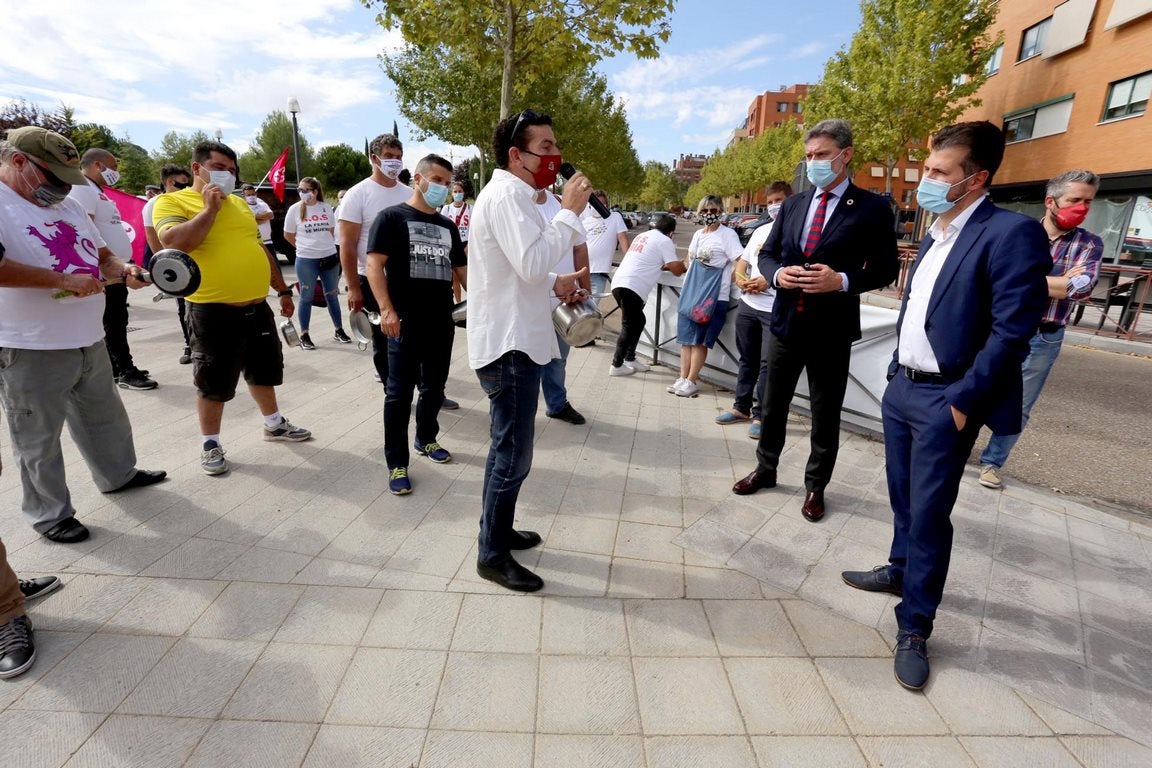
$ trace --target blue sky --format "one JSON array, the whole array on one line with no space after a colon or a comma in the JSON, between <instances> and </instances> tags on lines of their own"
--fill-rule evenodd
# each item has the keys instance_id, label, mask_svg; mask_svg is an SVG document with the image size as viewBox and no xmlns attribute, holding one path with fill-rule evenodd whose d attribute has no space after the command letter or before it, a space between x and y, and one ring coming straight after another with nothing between
<instances>
[{"instance_id":1,"label":"blue sky","mask_svg":"<svg viewBox=\"0 0 1152 768\"><path fill-rule=\"evenodd\" d=\"M344 141L355 147L398 122L410 161L431 150L459 160L475 152L431 138L421 143L397 112L390 82L377 64L376 54L401 46L399 32L385 32L358 0L230 0L200 0L191 4L127 1L105 4L82 0L55 0L49 3L26 3L6 20L6 52L0 64L0 101L22 97L48 107L63 102L75 108L79 120L104 123L152 150L167 131L222 130L226 142L243 152L269 110L285 108L289 95L300 99L300 128L315 146ZM825 0L816 12L782 0L680 1L671 21L672 34L659 59L641 61L627 54L603 61L599 68L627 110L640 159L671 163L680 153L709 152L724 144L757 93L820 78L825 60L849 40L860 19L857 0Z\"/></svg>"}]
</instances>

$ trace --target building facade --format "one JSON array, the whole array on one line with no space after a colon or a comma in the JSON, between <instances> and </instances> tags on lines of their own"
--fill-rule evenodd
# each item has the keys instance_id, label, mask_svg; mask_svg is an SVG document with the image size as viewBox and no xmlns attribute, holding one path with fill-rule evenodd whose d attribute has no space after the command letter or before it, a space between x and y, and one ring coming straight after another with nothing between
<instances>
[{"instance_id":1,"label":"building facade","mask_svg":"<svg viewBox=\"0 0 1152 768\"><path fill-rule=\"evenodd\" d=\"M680 181L690 186L700 181L702 171L708 160L708 156L700 154L681 154L678 160L673 161L673 175Z\"/></svg>"}]
</instances>

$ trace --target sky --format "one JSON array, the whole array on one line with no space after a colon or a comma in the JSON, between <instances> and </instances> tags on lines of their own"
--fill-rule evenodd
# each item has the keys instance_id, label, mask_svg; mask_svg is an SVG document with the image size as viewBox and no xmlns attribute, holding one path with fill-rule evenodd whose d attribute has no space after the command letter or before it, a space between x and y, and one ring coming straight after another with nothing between
<instances>
[{"instance_id":1,"label":"sky","mask_svg":"<svg viewBox=\"0 0 1152 768\"><path fill-rule=\"evenodd\" d=\"M459 161L476 153L474 149L449 145L435 137L415 142L415 131L398 113L391 83L376 59L381 52L398 50L404 43L398 31L385 31L359 0L199 0L193 4L133 0L54 0L22 4L19 13L6 17L6 51L0 63L0 102L21 98L51 109L62 102L74 108L77 121L102 123L151 151L168 131L221 130L224 141L243 153L269 111L285 108L291 95L300 100L299 129L315 147L344 142L354 147L398 123L409 164L430 151ZM627 53L602 61L597 67L625 107L639 158L671 164L682 153L709 153L725 144L757 94L791 84L819 80L828 57L849 41L859 22L858 0L824 0L816 13L783 0L679 0L671 21L672 34L658 59L641 60Z\"/></svg>"}]
</instances>

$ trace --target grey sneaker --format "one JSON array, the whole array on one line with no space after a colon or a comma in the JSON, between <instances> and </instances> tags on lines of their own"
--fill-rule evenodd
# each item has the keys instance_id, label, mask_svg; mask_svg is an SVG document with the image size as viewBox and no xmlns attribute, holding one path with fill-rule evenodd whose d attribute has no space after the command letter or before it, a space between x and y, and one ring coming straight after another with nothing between
<instances>
[{"instance_id":1,"label":"grey sneaker","mask_svg":"<svg viewBox=\"0 0 1152 768\"><path fill-rule=\"evenodd\" d=\"M978 481L981 486L993 489L1001 489L1003 484L999 475L999 469L990 465L983 465L980 469L980 473Z\"/></svg>"},{"instance_id":2,"label":"grey sneaker","mask_svg":"<svg viewBox=\"0 0 1152 768\"><path fill-rule=\"evenodd\" d=\"M313 434L310 431L296 426L290 423L287 419L282 417L280 425L274 428L264 427L264 441L278 441L299 442L309 440Z\"/></svg>"},{"instance_id":3,"label":"grey sneaker","mask_svg":"<svg viewBox=\"0 0 1152 768\"><path fill-rule=\"evenodd\" d=\"M228 471L229 467L228 463L225 457L225 450L214 440L205 441L201 457L201 463L202 471L209 475L218 475Z\"/></svg>"}]
</instances>

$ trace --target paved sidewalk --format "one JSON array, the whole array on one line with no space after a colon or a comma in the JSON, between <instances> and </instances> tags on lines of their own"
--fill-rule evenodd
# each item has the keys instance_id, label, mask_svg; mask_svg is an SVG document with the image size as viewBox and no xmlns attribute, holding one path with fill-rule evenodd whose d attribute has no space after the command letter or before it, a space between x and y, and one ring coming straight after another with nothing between
<instances>
[{"instance_id":1,"label":"paved sidewalk","mask_svg":"<svg viewBox=\"0 0 1152 768\"><path fill-rule=\"evenodd\" d=\"M511 595L475 577L475 539L487 435L487 404L466 364L460 333L448 393L464 407L442 416L442 441L456 456L448 466L414 461L411 497L388 495L381 453L381 386L371 378L369 354L327 342L318 317L315 352L291 350L281 409L317 439L296 445L263 443L257 411L244 393L227 407L222 438L234 471L216 479L200 473L190 370L175 363L181 349L173 306L133 301L133 352L162 384L156 392L122 392L132 415L141 467L169 469L169 482L123 495L100 496L70 442L65 448L76 506L94 538L77 546L56 545L37 537L19 516L19 481L11 470L0 476L0 533L20 574L60 573L67 586L31 607L40 657L30 674L0 684L0 735L4 766L331 766L750 767L787 766L1136 766L1152 764L1149 739L1148 648L1151 592L1148 530L1017 487L999 494L966 488L946 619L933 640L933 680L925 694L906 693L892 680L890 601L840 586L834 568L875 565L885 546L879 444L847 435L827 521L816 527L799 520L795 485L739 501L728 490L750 467L754 445L739 427L720 428L711 420L728 399L709 388L690 401L668 395L666 370L609 381L607 348L574 350L568 364L571 400L590 420L584 427L539 419L535 466L521 497L519 526L541 531L546 543L524 558L548 583L540 595ZM1133 692L1124 710L1095 705L1106 679ZM791 450L780 473L785 484L799 479L799 451ZM1022 692L1000 682L1008 667L1031 677L1010 679ZM796 421L790 440L806 443L803 421Z\"/></svg>"}]
</instances>

